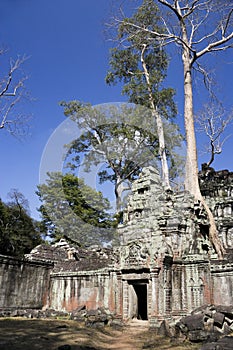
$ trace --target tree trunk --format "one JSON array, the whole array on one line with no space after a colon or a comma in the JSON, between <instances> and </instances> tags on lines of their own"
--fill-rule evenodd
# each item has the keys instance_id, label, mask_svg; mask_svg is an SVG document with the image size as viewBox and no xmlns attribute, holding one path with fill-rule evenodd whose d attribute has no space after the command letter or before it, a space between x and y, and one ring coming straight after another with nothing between
<instances>
[{"instance_id":1,"label":"tree trunk","mask_svg":"<svg viewBox=\"0 0 233 350\"><path fill-rule=\"evenodd\" d=\"M214 142L211 140L210 144L211 142L211 155L210 159L207 163L207 167L211 167L209 166L213 163L215 156L215 151Z\"/></svg>"},{"instance_id":2,"label":"tree trunk","mask_svg":"<svg viewBox=\"0 0 233 350\"><path fill-rule=\"evenodd\" d=\"M150 106L152 111L152 114L155 119L157 127L158 134L159 148L159 153L161 162L162 174L162 182L164 186L166 189L170 189L169 172L168 164L167 160L165 144L164 133L163 122L161 117L156 108L153 97L151 86L149 73L146 64L144 60L144 53L146 49L146 45L144 45L142 49L141 56L141 61L145 76L147 84L147 90L148 90Z\"/></svg>"},{"instance_id":3,"label":"tree trunk","mask_svg":"<svg viewBox=\"0 0 233 350\"><path fill-rule=\"evenodd\" d=\"M124 189L123 188L123 182L120 176L116 176L115 187L114 189L116 201L116 213L119 214L121 212L122 208L122 194Z\"/></svg>"},{"instance_id":4,"label":"tree trunk","mask_svg":"<svg viewBox=\"0 0 233 350\"><path fill-rule=\"evenodd\" d=\"M198 169L196 141L194 125L193 110L193 101L192 80L191 69L192 69L190 61L189 52L188 48L184 47L182 56L184 73L184 117L186 136L186 161L185 184L185 189L196 197L200 197L200 190L198 182Z\"/></svg>"},{"instance_id":5,"label":"tree trunk","mask_svg":"<svg viewBox=\"0 0 233 350\"><path fill-rule=\"evenodd\" d=\"M166 189L170 189L169 172L165 145L164 132L162 119L160 115L156 109L154 105L154 104L153 100L151 104L152 106L152 114L155 118L157 126L159 143L159 151L161 163L162 171L162 180L163 184Z\"/></svg>"},{"instance_id":6,"label":"tree trunk","mask_svg":"<svg viewBox=\"0 0 233 350\"><path fill-rule=\"evenodd\" d=\"M190 58L189 45L185 25L184 23L181 23L182 30L183 48L182 59L183 63L184 79L184 116L186 136L186 142L187 146L186 153L186 164L185 185L185 189L193 195L195 199L199 200L205 209L209 220L209 238L214 247L219 258L222 259L225 251L219 238L215 221L213 214L206 203L201 193L199 185L198 176L198 167L197 152L195 132L194 124L193 111L193 101L192 78L191 69L192 71L192 63Z\"/></svg>"}]
</instances>

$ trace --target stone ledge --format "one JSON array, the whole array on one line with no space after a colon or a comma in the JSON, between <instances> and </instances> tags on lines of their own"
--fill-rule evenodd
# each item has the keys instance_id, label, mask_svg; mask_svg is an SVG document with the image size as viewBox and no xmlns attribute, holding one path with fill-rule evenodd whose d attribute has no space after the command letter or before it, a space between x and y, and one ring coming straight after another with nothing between
<instances>
[{"instance_id":1,"label":"stone ledge","mask_svg":"<svg viewBox=\"0 0 233 350\"><path fill-rule=\"evenodd\" d=\"M13 265L24 264L36 266L34 265L42 266L54 267L54 262L47 260L38 259L32 260L25 258L19 258L10 256L0 255L0 263L5 263Z\"/></svg>"}]
</instances>

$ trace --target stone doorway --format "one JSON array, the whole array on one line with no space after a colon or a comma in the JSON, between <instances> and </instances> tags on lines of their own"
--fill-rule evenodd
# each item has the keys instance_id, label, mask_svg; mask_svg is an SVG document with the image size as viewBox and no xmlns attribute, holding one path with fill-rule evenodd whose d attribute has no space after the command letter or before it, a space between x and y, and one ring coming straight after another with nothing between
<instances>
[{"instance_id":1,"label":"stone doorway","mask_svg":"<svg viewBox=\"0 0 233 350\"><path fill-rule=\"evenodd\" d=\"M130 287L129 310L130 318L134 318L142 320L148 320L148 307L147 288L148 282L139 280L129 281Z\"/></svg>"}]
</instances>

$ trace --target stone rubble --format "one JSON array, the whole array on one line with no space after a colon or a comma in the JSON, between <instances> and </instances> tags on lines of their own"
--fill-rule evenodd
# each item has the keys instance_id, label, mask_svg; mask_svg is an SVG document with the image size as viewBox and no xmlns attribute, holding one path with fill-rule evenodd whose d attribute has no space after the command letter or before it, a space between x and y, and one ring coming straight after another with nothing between
<instances>
[{"instance_id":1,"label":"stone rubble","mask_svg":"<svg viewBox=\"0 0 233 350\"><path fill-rule=\"evenodd\" d=\"M226 337L233 333L233 306L217 305L205 305L194 310L191 314L181 318L176 324L176 336L183 336L187 339L192 342L202 342L207 343L202 346L201 350L215 350L225 349L224 344L231 344L231 347L228 349L233 349L233 337Z\"/></svg>"},{"instance_id":2,"label":"stone rubble","mask_svg":"<svg viewBox=\"0 0 233 350\"><path fill-rule=\"evenodd\" d=\"M199 349L201 350L232 350L233 348L233 336L227 336L222 338L216 342L213 342L205 344Z\"/></svg>"},{"instance_id":3,"label":"stone rubble","mask_svg":"<svg viewBox=\"0 0 233 350\"><path fill-rule=\"evenodd\" d=\"M54 319L61 318L73 320L81 322L84 322L86 326L91 327L97 327L95 328L103 327L106 325L115 325L118 321L114 322L113 317L109 310L102 308L95 310L87 310L85 306L83 306L71 312L53 310L53 309L40 310L36 309L10 309L0 308L0 317L23 317L33 319Z\"/></svg>"}]
</instances>

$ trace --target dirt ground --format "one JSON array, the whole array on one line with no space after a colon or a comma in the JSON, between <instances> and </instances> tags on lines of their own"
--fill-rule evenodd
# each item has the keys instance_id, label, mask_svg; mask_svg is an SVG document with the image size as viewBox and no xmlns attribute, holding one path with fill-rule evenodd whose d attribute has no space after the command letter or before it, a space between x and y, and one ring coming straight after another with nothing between
<instances>
[{"instance_id":1,"label":"dirt ground","mask_svg":"<svg viewBox=\"0 0 233 350\"><path fill-rule=\"evenodd\" d=\"M199 349L200 345L195 345L185 342L181 344L173 343L167 338L156 336L155 333L148 329L148 325L139 322L129 324L122 330L115 330L110 327L105 327L100 329L86 328L83 324L76 321L64 320L32 319L14 318L2 318L0 321L0 350L57 350L58 347L66 344L70 345L72 350L102 350L106 349L125 350L139 350L144 349L155 350L180 350L187 349L192 350Z\"/></svg>"}]
</instances>

